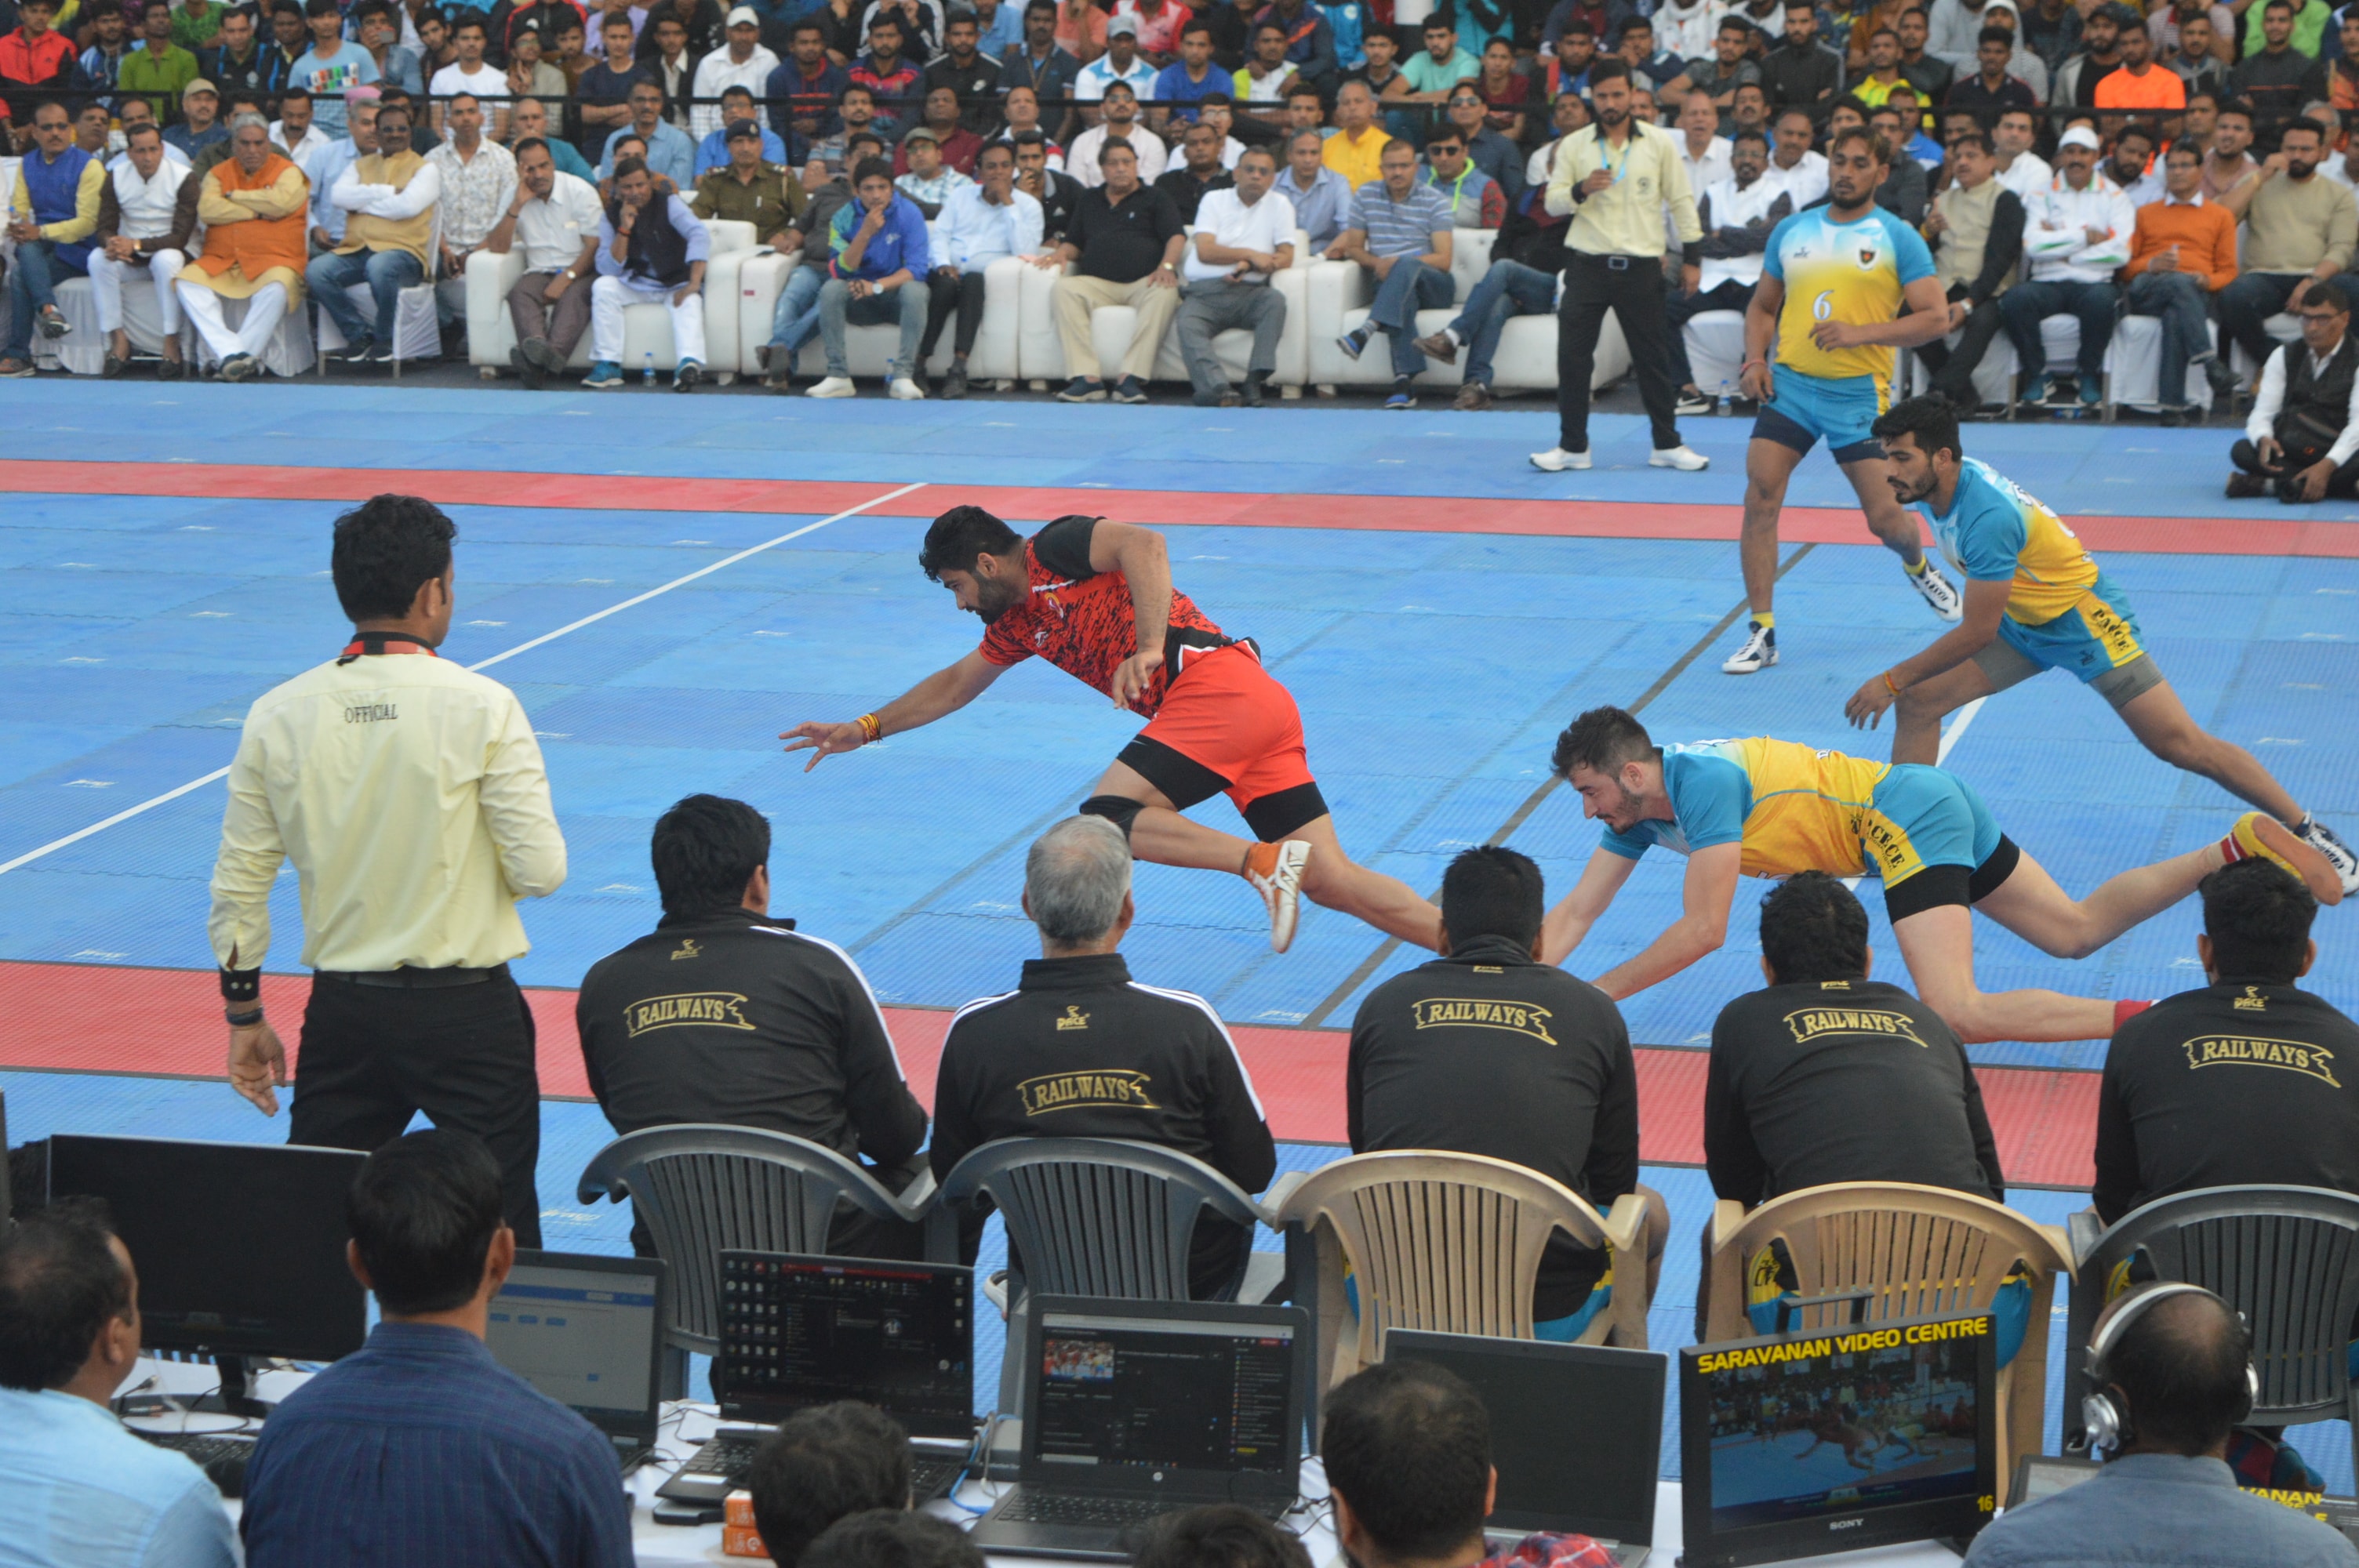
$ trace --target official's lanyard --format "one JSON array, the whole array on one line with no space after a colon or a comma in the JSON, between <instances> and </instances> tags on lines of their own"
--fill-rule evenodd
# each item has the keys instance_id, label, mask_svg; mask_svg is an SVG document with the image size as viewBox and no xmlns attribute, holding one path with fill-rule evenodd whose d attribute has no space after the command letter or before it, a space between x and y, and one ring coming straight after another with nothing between
<instances>
[{"instance_id":1,"label":"official's lanyard","mask_svg":"<svg viewBox=\"0 0 2359 1568\"><path fill-rule=\"evenodd\" d=\"M374 632L359 632L345 648L336 663L341 667L364 655L406 654L423 654L429 657L439 657L432 647L400 634Z\"/></svg>"}]
</instances>

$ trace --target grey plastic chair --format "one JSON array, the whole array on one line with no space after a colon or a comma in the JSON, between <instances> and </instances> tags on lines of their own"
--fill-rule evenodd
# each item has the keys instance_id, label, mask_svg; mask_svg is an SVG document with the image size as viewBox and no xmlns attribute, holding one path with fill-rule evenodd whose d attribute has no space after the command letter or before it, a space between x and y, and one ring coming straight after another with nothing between
<instances>
[{"instance_id":1,"label":"grey plastic chair","mask_svg":"<svg viewBox=\"0 0 2359 1568\"><path fill-rule=\"evenodd\" d=\"M764 1130L713 1124L683 1124L643 1130L617 1139L593 1156L579 1181L579 1201L631 1199L673 1271L672 1321L666 1328L668 1342L677 1348L710 1355L719 1349L718 1253L725 1249L823 1255L840 1202L875 1217L915 1225L924 1221L934 1186L929 1171L897 1197L853 1160L810 1140Z\"/></svg>"},{"instance_id":2,"label":"grey plastic chair","mask_svg":"<svg viewBox=\"0 0 2359 1568\"><path fill-rule=\"evenodd\" d=\"M960 1221L986 1197L1004 1218L1010 1244L1010 1266L1006 1292L1008 1350L1002 1365L1001 1410L1016 1411L1026 1295L1034 1290L1048 1294L1136 1300L1190 1300L1189 1262L1193 1232L1205 1211L1249 1227L1266 1221L1264 1211L1229 1178L1200 1159L1163 1146L1128 1141L1060 1138L995 1140L971 1152L945 1176L929 1220L929 1255L940 1261L956 1260ZM1273 1254L1249 1253L1211 1299L1256 1303L1268 1299L1283 1277L1284 1260Z\"/></svg>"},{"instance_id":3,"label":"grey plastic chair","mask_svg":"<svg viewBox=\"0 0 2359 1568\"><path fill-rule=\"evenodd\" d=\"M2197 1283L2221 1295L2244 1314L2252 1334L2261 1390L2252 1418L2257 1424L2279 1425L2359 1415L2359 1400L2347 1375L2347 1350L2359 1304L2359 1196L2328 1189L2242 1185L2196 1189L2147 1203L2101 1232L2093 1214L2075 1216L2070 1229L2076 1271L2071 1303L2071 1397L2064 1414L2067 1432L2077 1431L2086 1381L2082 1355L2114 1272L2144 1252L2159 1280Z\"/></svg>"}]
</instances>

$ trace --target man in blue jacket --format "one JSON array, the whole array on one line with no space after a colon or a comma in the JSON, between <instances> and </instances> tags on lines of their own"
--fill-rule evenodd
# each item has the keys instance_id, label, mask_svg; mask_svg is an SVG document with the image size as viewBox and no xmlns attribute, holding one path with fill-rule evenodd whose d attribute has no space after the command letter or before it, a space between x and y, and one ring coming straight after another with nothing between
<instances>
[{"instance_id":1,"label":"man in blue jacket","mask_svg":"<svg viewBox=\"0 0 2359 1568\"><path fill-rule=\"evenodd\" d=\"M922 399L926 395L918 379L918 350L929 313L929 291L919 282L931 270L926 222L915 203L895 189L890 164L880 157L862 160L854 169L855 201L838 211L832 224L830 275L819 293L821 332L829 373L807 395L830 398L855 395L846 351L846 329L854 325L898 324L901 343L886 372L890 396L903 400Z\"/></svg>"}]
</instances>

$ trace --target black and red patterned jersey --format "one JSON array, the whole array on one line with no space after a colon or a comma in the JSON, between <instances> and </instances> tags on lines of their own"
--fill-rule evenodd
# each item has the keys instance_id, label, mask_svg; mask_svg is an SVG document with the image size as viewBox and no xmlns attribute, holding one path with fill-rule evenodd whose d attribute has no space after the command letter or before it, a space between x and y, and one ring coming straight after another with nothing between
<instances>
[{"instance_id":1,"label":"black and red patterned jersey","mask_svg":"<svg viewBox=\"0 0 2359 1568\"><path fill-rule=\"evenodd\" d=\"M1090 567L1090 544L1097 519L1072 515L1049 524L1025 543L1025 561L1029 585L1027 599L992 622L980 645L981 655L995 665L1009 667L1037 654L1100 692L1108 691L1114 668L1136 653L1136 630L1129 583L1122 571L1096 572ZM1130 708L1145 718L1154 718L1188 651L1224 646L1233 642L1176 586L1171 598L1163 664Z\"/></svg>"}]
</instances>

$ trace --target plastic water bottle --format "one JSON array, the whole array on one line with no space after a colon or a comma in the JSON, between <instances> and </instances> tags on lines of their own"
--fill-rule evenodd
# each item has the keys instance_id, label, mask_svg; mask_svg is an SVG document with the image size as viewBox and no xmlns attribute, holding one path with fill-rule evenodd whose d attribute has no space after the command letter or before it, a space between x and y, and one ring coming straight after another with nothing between
<instances>
[{"instance_id":1,"label":"plastic water bottle","mask_svg":"<svg viewBox=\"0 0 2359 1568\"><path fill-rule=\"evenodd\" d=\"M643 384L652 385L656 383L657 373L652 351L646 351L643 373Z\"/></svg>"}]
</instances>

